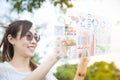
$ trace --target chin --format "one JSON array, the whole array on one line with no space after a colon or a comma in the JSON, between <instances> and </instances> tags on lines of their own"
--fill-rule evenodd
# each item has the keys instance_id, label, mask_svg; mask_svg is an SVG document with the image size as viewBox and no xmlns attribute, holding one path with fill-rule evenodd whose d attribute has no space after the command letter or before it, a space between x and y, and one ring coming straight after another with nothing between
<instances>
[{"instance_id":1,"label":"chin","mask_svg":"<svg viewBox=\"0 0 120 80\"><path fill-rule=\"evenodd\" d=\"M27 52L26 55L28 57L33 57L34 55L34 53L32 52Z\"/></svg>"},{"instance_id":2,"label":"chin","mask_svg":"<svg viewBox=\"0 0 120 80\"><path fill-rule=\"evenodd\" d=\"M30 53L29 56L32 57L34 56L34 53Z\"/></svg>"}]
</instances>

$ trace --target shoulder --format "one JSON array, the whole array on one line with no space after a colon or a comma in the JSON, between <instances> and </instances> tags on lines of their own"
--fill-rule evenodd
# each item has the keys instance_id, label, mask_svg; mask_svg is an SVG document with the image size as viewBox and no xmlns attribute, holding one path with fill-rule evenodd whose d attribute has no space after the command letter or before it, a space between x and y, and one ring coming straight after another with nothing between
<instances>
[{"instance_id":1,"label":"shoulder","mask_svg":"<svg viewBox=\"0 0 120 80\"><path fill-rule=\"evenodd\" d=\"M5 68L6 64L6 62L1 62L0 65L0 71L1 69L1 68Z\"/></svg>"},{"instance_id":2,"label":"shoulder","mask_svg":"<svg viewBox=\"0 0 120 80\"><path fill-rule=\"evenodd\" d=\"M3 73L8 73L9 70L11 70L11 67L10 67L8 62L3 62L1 63L0 64L0 73L5 72Z\"/></svg>"},{"instance_id":3,"label":"shoulder","mask_svg":"<svg viewBox=\"0 0 120 80\"><path fill-rule=\"evenodd\" d=\"M2 80L6 80L7 76L7 68L5 67L7 67L5 63L5 62L1 63L0 64L0 77Z\"/></svg>"},{"instance_id":4,"label":"shoulder","mask_svg":"<svg viewBox=\"0 0 120 80\"><path fill-rule=\"evenodd\" d=\"M7 66L6 62L2 62L1 64L0 62L0 72L6 71L8 66Z\"/></svg>"},{"instance_id":5,"label":"shoulder","mask_svg":"<svg viewBox=\"0 0 120 80\"><path fill-rule=\"evenodd\" d=\"M0 72L3 71L7 72L6 73L15 71L15 70L9 63L5 61L5 62L0 63Z\"/></svg>"},{"instance_id":6,"label":"shoulder","mask_svg":"<svg viewBox=\"0 0 120 80\"><path fill-rule=\"evenodd\" d=\"M6 62L0 62L0 68L3 67L8 67L8 65L9 63L5 61Z\"/></svg>"}]
</instances>

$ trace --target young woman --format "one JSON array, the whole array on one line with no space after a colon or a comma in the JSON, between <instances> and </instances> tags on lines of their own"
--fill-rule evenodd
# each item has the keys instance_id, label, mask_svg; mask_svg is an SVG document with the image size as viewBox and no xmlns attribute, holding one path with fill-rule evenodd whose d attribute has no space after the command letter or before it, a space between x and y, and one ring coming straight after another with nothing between
<instances>
[{"instance_id":1,"label":"young woman","mask_svg":"<svg viewBox=\"0 0 120 80\"><path fill-rule=\"evenodd\" d=\"M63 45L62 44L62 40L57 39L56 44L57 45L55 51L50 55L49 56L42 64L38 66L31 61L31 57L34 55L34 51L36 47L38 42L40 39L40 37L35 31L32 27L32 23L30 21L24 20L19 20L10 24L6 30L2 40L0 46L2 49L2 63L0 63L0 80L58 80L50 73L49 72L50 70L59 59L62 58L69 48ZM74 80L81 80L77 78L79 77L84 77L85 75L87 63L90 61L87 59L82 59L80 63L81 65L78 66L78 71L77 69L76 75ZM80 66L83 69L81 70L80 71ZM85 65L82 64L86 63L85 64ZM82 80L84 78L80 79Z\"/></svg>"}]
</instances>

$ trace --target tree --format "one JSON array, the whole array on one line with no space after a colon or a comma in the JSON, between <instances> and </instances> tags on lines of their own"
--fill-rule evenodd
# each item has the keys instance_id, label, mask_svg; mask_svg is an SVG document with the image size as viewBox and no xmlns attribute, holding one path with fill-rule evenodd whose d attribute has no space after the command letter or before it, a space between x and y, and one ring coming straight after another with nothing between
<instances>
[{"instance_id":1,"label":"tree","mask_svg":"<svg viewBox=\"0 0 120 80\"><path fill-rule=\"evenodd\" d=\"M87 68L87 71L86 75L85 80L119 80L120 78L120 70L116 68L115 64L112 62L113 63L109 63L102 61L100 62L96 62L92 65ZM77 64L72 65L74 64L64 64L66 65L62 65L57 68L57 73L56 71L55 75L58 80L73 80L77 69Z\"/></svg>"},{"instance_id":2,"label":"tree","mask_svg":"<svg viewBox=\"0 0 120 80\"><path fill-rule=\"evenodd\" d=\"M89 67L88 66L87 73L85 80L118 80L117 73L119 73L120 71L119 69L117 69L113 62L111 63L110 64L102 61L103 62L97 62L95 63Z\"/></svg>"},{"instance_id":3,"label":"tree","mask_svg":"<svg viewBox=\"0 0 120 80\"><path fill-rule=\"evenodd\" d=\"M27 12L31 12L34 10L32 9L37 9L41 7L43 3L47 1L51 2L51 4L55 5L53 6L58 6L63 10L67 9L65 8L69 8L73 7L72 1L70 0L7 0L7 2L10 2L13 6L13 11L14 9L17 10L18 13L23 12L25 10L29 11Z\"/></svg>"},{"instance_id":4,"label":"tree","mask_svg":"<svg viewBox=\"0 0 120 80\"><path fill-rule=\"evenodd\" d=\"M57 72L54 74L58 80L73 80L77 69L77 64L72 64L74 65L69 64L65 64L65 65L60 66L57 68Z\"/></svg>"}]
</instances>

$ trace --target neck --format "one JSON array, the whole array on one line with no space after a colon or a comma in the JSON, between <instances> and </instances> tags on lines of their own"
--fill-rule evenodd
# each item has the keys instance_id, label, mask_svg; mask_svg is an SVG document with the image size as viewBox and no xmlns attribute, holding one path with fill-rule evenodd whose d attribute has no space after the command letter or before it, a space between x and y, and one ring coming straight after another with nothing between
<instances>
[{"instance_id":1,"label":"neck","mask_svg":"<svg viewBox=\"0 0 120 80\"><path fill-rule=\"evenodd\" d=\"M20 57L14 56L13 58L9 63L19 71L22 72L26 72L31 71L30 66L30 58L26 58L22 57L18 56Z\"/></svg>"}]
</instances>

